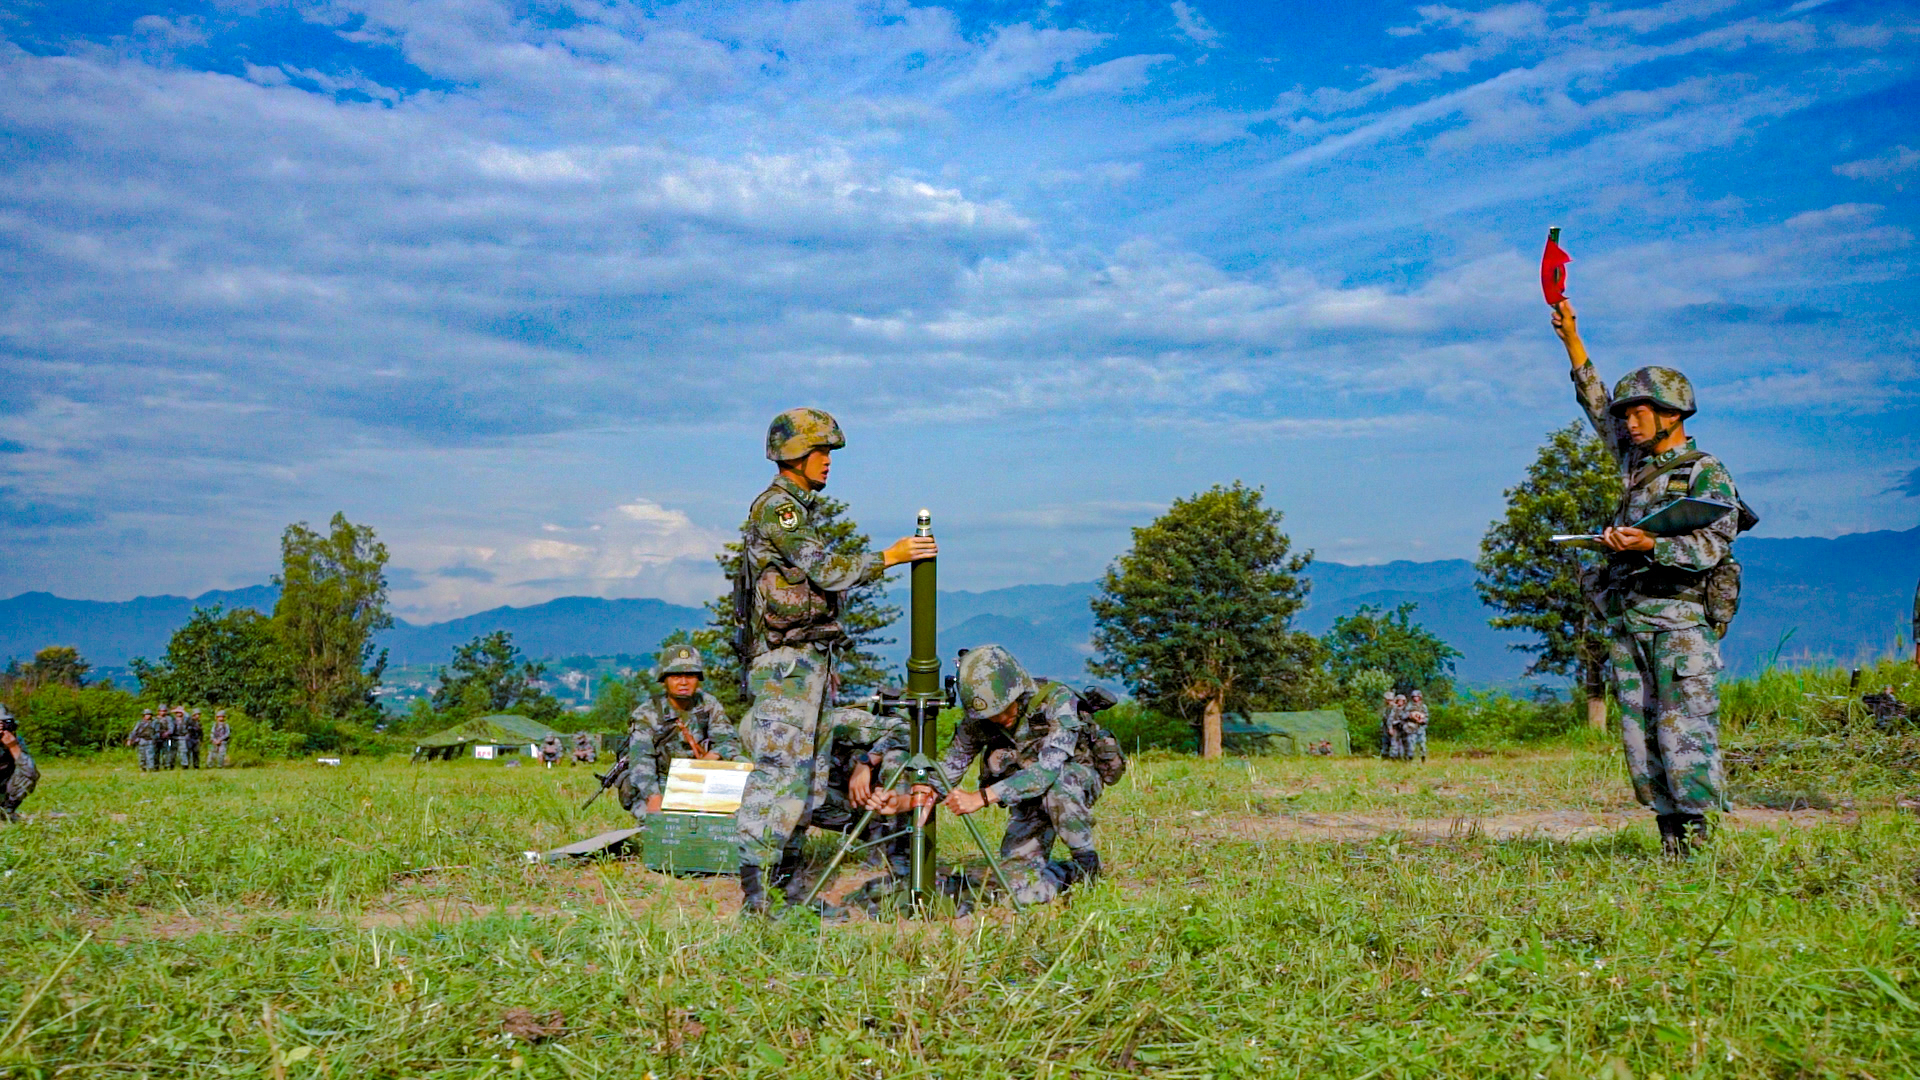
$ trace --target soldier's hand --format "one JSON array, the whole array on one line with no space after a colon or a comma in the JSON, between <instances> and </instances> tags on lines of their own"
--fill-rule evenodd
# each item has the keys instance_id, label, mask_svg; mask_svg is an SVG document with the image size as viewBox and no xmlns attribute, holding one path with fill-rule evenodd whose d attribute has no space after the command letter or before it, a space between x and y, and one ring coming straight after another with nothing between
<instances>
[{"instance_id":1,"label":"soldier's hand","mask_svg":"<svg viewBox=\"0 0 1920 1080\"><path fill-rule=\"evenodd\" d=\"M963 816L977 812L988 804L984 792L954 789L945 800L945 805L951 812Z\"/></svg>"},{"instance_id":2,"label":"soldier's hand","mask_svg":"<svg viewBox=\"0 0 1920 1080\"><path fill-rule=\"evenodd\" d=\"M1630 527L1609 527L1602 534L1602 540L1611 550L1620 551L1651 552L1655 546L1655 537L1650 533L1641 529Z\"/></svg>"},{"instance_id":3,"label":"soldier's hand","mask_svg":"<svg viewBox=\"0 0 1920 1080\"><path fill-rule=\"evenodd\" d=\"M912 797L905 793L885 789L870 790L867 796L860 804L866 809L882 814L890 815L903 812L913 806Z\"/></svg>"},{"instance_id":4,"label":"soldier's hand","mask_svg":"<svg viewBox=\"0 0 1920 1080\"><path fill-rule=\"evenodd\" d=\"M656 813L660 811L663 799L663 795L657 793L648 797L646 801L646 811L649 813Z\"/></svg>"},{"instance_id":5,"label":"soldier's hand","mask_svg":"<svg viewBox=\"0 0 1920 1080\"><path fill-rule=\"evenodd\" d=\"M862 761L854 766L849 779L849 800L856 805L865 805L872 790L872 771L868 762Z\"/></svg>"},{"instance_id":6,"label":"soldier's hand","mask_svg":"<svg viewBox=\"0 0 1920 1080\"><path fill-rule=\"evenodd\" d=\"M1578 339L1577 316L1569 300L1564 300L1552 307L1551 320L1554 330L1563 342Z\"/></svg>"},{"instance_id":7,"label":"soldier's hand","mask_svg":"<svg viewBox=\"0 0 1920 1080\"><path fill-rule=\"evenodd\" d=\"M933 537L910 536L901 538L886 548L883 554L884 565L889 567L899 564L937 558L937 543Z\"/></svg>"}]
</instances>

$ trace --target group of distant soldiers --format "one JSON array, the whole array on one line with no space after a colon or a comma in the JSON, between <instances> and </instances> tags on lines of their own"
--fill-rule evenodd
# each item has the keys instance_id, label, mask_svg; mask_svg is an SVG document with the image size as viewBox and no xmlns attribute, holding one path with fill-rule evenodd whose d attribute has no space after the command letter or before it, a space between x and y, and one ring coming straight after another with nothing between
<instances>
[{"instance_id":1,"label":"group of distant soldiers","mask_svg":"<svg viewBox=\"0 0 1920 1080\"><path fill-rule=\"evenodd\" d=\"M1429 717L1422 690L1414 689L1410 695L1389 690L1383 694L1381 735L1381 756L1391 760L1427 760L1427 732Z\"/></svg>"},{"instance_id":2,"label":"group of distant soldiers","mask_svg":"<svg viewBox=\"0 0 1920 1080\"><path fill-rule=\"evenodd\" d=\"M592 734L585 732L576 732L571 736L572 748L571 764L594 764L597 760L597 742ZM541 761L551 768L563 756L563 745L561 739L556 733L548 736L541 744L539 754Z\"/></svg>"},{"instance_id":3,"label":"group of distant soldiers","mask_svg":"<svg viewBox=\"0 0 1920 1080\"><path fill-rule=\"evenodd\" d=\"M204 742L208 750L206 766L210 768L228 768L232 732L225 709L216 710L211 728L203 727L201 710L162 703L158 709L146 709L127 737L126 744L136 749L141 770L147 772L169 769L201 769L201 750Z\"/></svg>"}]
</instances>

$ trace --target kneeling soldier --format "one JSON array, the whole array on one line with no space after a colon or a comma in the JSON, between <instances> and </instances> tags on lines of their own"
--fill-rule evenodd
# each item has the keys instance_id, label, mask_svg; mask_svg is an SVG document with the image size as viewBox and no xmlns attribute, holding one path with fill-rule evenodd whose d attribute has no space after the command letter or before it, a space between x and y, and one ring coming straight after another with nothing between
<instances>
[{"instance_id":1,"label":"kneeling soldier","mask_svg":"<svg viewBox=\"0 0 1920 1080\"><path fill-rule=\"evenodd\" d=\"M1624 496L1602 539L1609 550L1603 578L1591 592L1612 633L1611 657L1627 762L1638 801L1655 811L1666 851L1683 855L1707 829L1707 812L1728 810L1717 731L1719 645L1738 579L1715 571L1734 568L1730 548L1738 533L1756 522L1740 500L1728 470L1685 434L1684 421L1696 412L1693 389L1683 373L1667 367L1643 367L1624 377L1609 394L1589 360L1569 302L1555 307L1552 321L1568 352L1577 398L1621 470ZM1631 525L1683 496L1720 502L1739 508L1709 525L1685 534L1659 537Z\"/></svg>"},{"instance_id":2,"label":"kneeling soldier","mask_svg":"<svg viewBox=\"0 0 1920 1080\"><path fill-rule=\"evenodd\" d=\"M674 646L662 655L658 675L665 689L664 700L657 697L633 709L625 758L629 765L621 781L621 802L643 826L648 815L658 811L673 758L709 760L740 760L738 735L720 700L700 688L706 671L699 650L687 645Z\"/></svg>"},{"instance_id":3,"label":"kneeling soldier","mask_svg":"<svg viewBox=\"0 0 1920 1080\"><path fill-rule=\"evenodd\" d=\"M35 763L17 734L17 724L12 714L4 705L0 705L0 821L19 821L18 807L36 786L40 775Z\"/></svg>"},{"instance_id":4,"label":"kneeling soldier","mask_svg":"<svg viewBox=\"0 0 1920 1080\"><path fill-rule=\"evenodd\" d=\"M1008 878L1021 903L1044 904L1076 881L1096 877L1102 868L1095 844L1092 808L1105 788L1094 762L1095 726L1080 710L1076 693L1065 684L1035 681L1003 646L988 645L968 651L958 665L957 683L965 715L940 765L948 785L957 785L975 757L982 757L978 792L954 789L944 804L955 814L969 815L992 803L1006 806L1009 816L1000 852ZM1073 862L1066 864L1048 862L1056 836L1065 844Z\"/></svg>"}]
</instances>

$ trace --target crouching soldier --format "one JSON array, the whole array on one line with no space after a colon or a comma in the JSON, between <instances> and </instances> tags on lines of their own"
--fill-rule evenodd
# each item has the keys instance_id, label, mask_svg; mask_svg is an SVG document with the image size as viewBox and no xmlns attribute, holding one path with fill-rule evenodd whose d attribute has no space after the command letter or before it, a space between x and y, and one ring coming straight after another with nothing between
<instances>
[{"instance_id":1,"label":"crouching soldier","mask_svg":"<svg viewBox=\"0 0 1920 1080\"><path fill-rule=\"evenodd\" d=\"M572 763L592 765L597 760L592 736L586 732L578 732L573 735L572 758Z\"/></svg>"},{"instance_id":2,"label":"crouching soldier","mask_svg":"<svg viewBox=\"0 0 1920 1080\"><path fill-rule=\"evenodd\" d=\"M1093 879L1101 872L1092 809L1105 788L1096 764L1098 729L1082 711L1076 693L1063 683L1036 682L1004 647L991 644L968 651L958 664L957 683L965 717L940 764L946 783L956 786L976 757L982 758L979 791L953 788L944 805L955 814L968 815L995 804L1007 807L1008 821L999 856L1017 899L1026 904L1045 904L1075 882ZM1056 837L1066 845L1071 862L1049 861Z\"/></svg>"},{"instance_id":3,"label":"crouching soldier","mask_svg":"<svg viewBox=\"0 0 1920 1080\"><path fill-rule=\"evenodd\" d=\"M905 762L910 737L906 720L894 714L851 707L831 709L822 725L830 742L828 783L820 804L811 811L803 824L845 834L853 831L880 782ZM802 869L805 827L790 839L765 886L782 891L789 904L798 904L808 889ZM910 874L910 840L903 816L874 818L863 840L889 833L894 835L884 848L889 872L902 880Z\"/></svg>"},{"instance_id":4,"label":"crouching soldier","mask_svg":"<svg viewBox=\"0 0 1920 1080\"><path fill-rule=\"evenodd\" d=\"M700 651L688 645L676 645L662 654L658 675L665 689L665 697L653 699L632 710L626 754L627 767L620 784L621 803L643 826L648 815L659 811L673 758L709 760L740 760L740 745L735 728L718 698L700 688L706 671Z\"/></svg>"},{"instance_id":5,"label":"crouching soldier","mask_svg":"<svg viewBox=\"0 0 1920 1080\"><path fill-rule=\"evenodd\" d=\"M35 789L40 774L34 761L19 738L15 718L4 705L0 705L0 820L15 822L21 820L18 809L22 802Z\"/></svg>"},{"instance_id":6,"label":"crouching soldier","mask_svg":"<svg viewBox=\"0 0 1920 1080\"><path fill-rule=\"evenodd\" d=\"M1612 638L1611 655L1626 758L1637 800L1655 811L1665 850L1684 855L1708 829L1707 813L1729 809L1718 738L1717 674L1723 667L1718 644L1737 601L1738 567L1730 552L1737 534L1758 521L1739 499L1731 473L1715 458L1699 450L1683 426L1696 411L1694 391L1684 374L1667 367L1644 367L1628 374L1609 393L1588 358L1572 306L1564 301L1554 309L1552 324L1565 345L1578 400L1621 470L1624 496L1602 538L1608 552L1603 574L1590 583L1589 596L1606 619ZM1684 496L1718 502L1738 508L1709 525L1680 535L1657 536L1632 525Z\"/></svg>"},{"instance_id":7,"label":"crouching soldier","mask_svg":"<svg viewBox=\"0 0 1920 1080\"><path fill-rule=\"evenodd\" d=\"M558 735L548 735L539 746L539 757L549 769L560 759L562 748Z\"/></svg>"}]
</instances>

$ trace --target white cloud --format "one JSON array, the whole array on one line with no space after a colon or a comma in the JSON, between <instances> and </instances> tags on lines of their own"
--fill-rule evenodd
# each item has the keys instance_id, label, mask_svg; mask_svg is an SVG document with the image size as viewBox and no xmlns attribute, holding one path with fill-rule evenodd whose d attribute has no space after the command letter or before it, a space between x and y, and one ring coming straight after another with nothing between
<instances>
[{"instance_id":1,"label":"white cloud","mask_svg":"<svg viewBox=\"0 0 1920 1080\"><path fill-rule=\"evenodd\" d=\"M1139 89L1146 84L1154 67L1171 61L1175 58L1168 54L1144 54L1117 58L1065 77L1056 85L1052 96L1059 98L1121 94Z\"/></svg>"},{"instance_id":2,"label":"white cloud","mask_svg":"<svg viewBox=\"0 0 1920 1080\"><path fill-rule=\"evenodd\" d=\"M1878 155L1837 165L1833 170L1837 175L1859 180L1884 181L1900 177L1920 167L1920 151L1901 145L1897 145Z\"/></svg>"},{"instance_id":3,"label":"white cloud","mask_svg":"<svg viewBox=\"0 0 1920 1080\"><path fill-rule=\"evenodd\" d=\"M1218 49L1222 40L1220 32L1195 8L1182 0L1172 0L1171 9L1179 32L1202 49Z\"/></svg>"}]
</instances>

